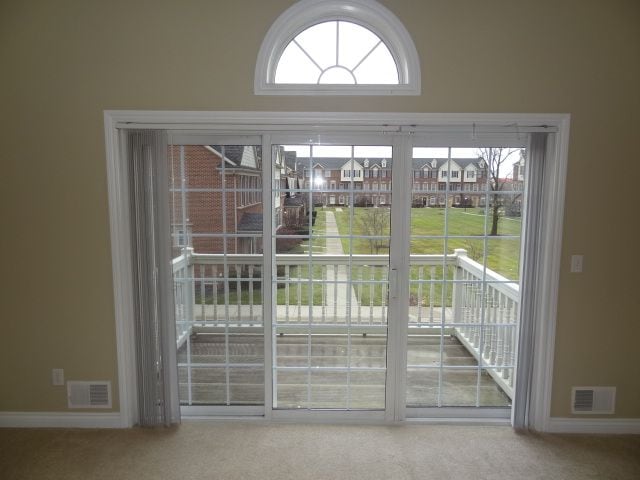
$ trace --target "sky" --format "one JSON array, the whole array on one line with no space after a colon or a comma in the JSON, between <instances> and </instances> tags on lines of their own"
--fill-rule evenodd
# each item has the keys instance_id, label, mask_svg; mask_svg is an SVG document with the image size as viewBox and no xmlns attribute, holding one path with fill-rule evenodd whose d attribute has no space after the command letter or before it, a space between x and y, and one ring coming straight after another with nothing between
<instances>
[{"instance_id":1,"label":"sky","mask_svg":"<svg viewBox=\"0 0 640 480\"><path fill-rule=\"evenodd\" d=\"M353 146L354 152L354 158L391 158L392 154L392 146ZM350 158L352 146L343 146L313 145L313 157ZM448 158L448 148L424 147L414 147L414 158ZM452 158L476 158L478 155L476 148L452 148ZM284 145L285 151L295 151L299 157L310 157L310 145Z\"/></svg>"}]
</instances>

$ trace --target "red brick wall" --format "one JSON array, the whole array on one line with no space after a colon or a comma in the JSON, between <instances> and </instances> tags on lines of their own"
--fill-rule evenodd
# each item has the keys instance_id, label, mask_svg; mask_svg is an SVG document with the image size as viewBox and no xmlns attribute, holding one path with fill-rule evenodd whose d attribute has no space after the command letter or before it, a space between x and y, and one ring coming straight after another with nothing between
<instances>
[{"instance_id":1,"label":"red brick wall","mask_svg":"<svg viewBox=\"0 0 640 480\"><path fill-rule=\"evenodd\" d=\"M185 192L186 222L191 234L191 244L195 253L221 253L225 252L222 238L193 236L199 234L219 234L224 233L233 234L237 233L237 225L243 213L257 213L262 211L262 204L238 207L240 193L233 190L240 188L239 181L240 174L230 169L226 175L225 192ZM184 152L184 189L223 189L223 180L220 156L203 146L184 145L186 146L169 146L169 162L171 217L172 226L177 230L183 223L182 191L181 148ZM233 238L227 238L226 253L238 253L238 241ZM179 256L179 248L174 247L173 254Z\"/></svg>"}]
</instances>

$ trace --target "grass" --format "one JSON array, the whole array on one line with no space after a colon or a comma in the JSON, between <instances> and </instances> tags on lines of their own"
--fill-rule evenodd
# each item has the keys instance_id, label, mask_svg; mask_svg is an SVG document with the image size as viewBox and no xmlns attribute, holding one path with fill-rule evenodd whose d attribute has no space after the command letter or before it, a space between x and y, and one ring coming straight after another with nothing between
<instances>
[{"instance_id":1,"label":"grass","mask_svg":"<svg viewBox=\"0 0 640 480\"><path fill-rule=\"evenodd\" d=\"M520 236L521 219L500 218L498 235L485 237L484 232L489 230L491 218L485 217L483 208L411 208L411 254L442 254L445 250L449 254L460 248L467 250L469 257L481 264L485 262L488 268L511 280L518 280L520 239L502 238L503 236ZM376 251L368 239L349 239L349 235L364 235L364 223L371 208L353 208L353 218L348 207L339 208L318 208L311 238L295 246L285 253L308 253L311 247L313 255L323 255L326 251L326 214L329 210L334 213L344 252L350 251L354 254L388 254L388 241L383 241L384 247ZM432 284L411 284L410 305L441 305L443 297L442 287L443 268L425 266L421 274L419 265L411 268L411 279L435 280ZM284 267L280 267L278 278L302 281L289 284L288 298L290 305L308 305L311 289L309 282L309 269L305 266L291 266L285 275ZM380 305L386 289L382 284L365 284L361 286L354 285L355 293L362 305ZM379 267L362 266L353 268L351 278L355 280L382 280L387 270ZM280 281L277 285L277 305L286 305L286 285ZM317 284L313 286L313 305L323 305L322 286ZM242 304L249 304L248 282L242 282L240 300ZM260 282L256 281L254 285L254 304L262 304ZM230 282L229 303L234 306L238 300L234 282ZM323 280L323 270L322 266L314 266L311 273L313 280ZM445 302L449 303L451 298L451 288L444 292ZM217 300L218 304L224 303L224 294L218 294ZM453 269L447 269L446 277L452 279ZM213 298L207 295L206 304L213 304ZM442 239L445 234L462 237ZM379 232L385 236L389 236L389 229ZM385 209L386 214L390 216L390 211Z\"/></svg>"},{"instance_id":2,"label":"grass","mask_svg":"<svg viewBox=\"0 0 640 480\"><path fill-rule=\"evenodd\" d=\"M506 236L520 236L521 223L520 219L500 218L498 236L487 236L485 248L485 218L487 231L489 231L491 218L484 217L484 208L449 208L445 209L435 208L411 208L411 254L442 254L445 250L448 255L461 248L467 250L469 257L483 265L486 251L486 263L488 268L510 279L518 280L520 239L500 238ZM370 208L354 208L352 222L348 209L335 213L339 234L345 236L363 234L362 225ZM363 239L353 239L352 248L354 254L367 254L372 253L370 241ZM432 238L446 235L464 236L466 238L448 238L445 246L445 240L441 238ZM349 239L343 238L343 249L348 253ZM387 253L388 249L380 249L379 254ZM388 230L381 231L381 235L389 235Z\"/></svg>"}]
</instances>

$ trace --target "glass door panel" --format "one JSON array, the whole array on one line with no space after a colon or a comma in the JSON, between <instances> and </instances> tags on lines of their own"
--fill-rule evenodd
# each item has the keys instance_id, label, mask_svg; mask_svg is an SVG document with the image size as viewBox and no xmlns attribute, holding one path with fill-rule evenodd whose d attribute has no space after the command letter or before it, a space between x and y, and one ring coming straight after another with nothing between
<instances>
[{"instance_id":1,"label":"glass door panel","mask_svg":"<svg viewBox=\"0 0 640 480\"><path fill-rule=\"evenodd\" d=\"M169 188L177 347L179 394L180 404L185 407L202 406L229 407L260 406L264 404L264 348L262 294L263 277L262 234L262 153L259 145L168 145Z\"/></svg>"},{"instance_id":2,"label":"glass door panel","mask_svg":"<svg viewBox=\"0 0 640 480\"><path fill-rule=\"evenodd\" d=\"M406 403L409 416L416 415L419 407L510 407L513 394L513 376L519 296L519 263L522 197L524 190L524 150L519 148L438 148L414 147L412 162L412 192L409 248L410 254L409 334L407 344L407 372Z\"/></svg>"},{"instance_id":3,"label":"glass door panel","mask_svg":"<svg viewBox=\"0 0 640 480\"><path fill-rule=\"evenodd\" d=\"M385 390L387 355L387 320L388 308L392 147L388 146L338 145L324 146L301 144L297 145L274 145L272 152L274 202L272 216L274 259L273 286L273 408L280 409L384 410L385 406Z\"/></svg>"}]
</instances>

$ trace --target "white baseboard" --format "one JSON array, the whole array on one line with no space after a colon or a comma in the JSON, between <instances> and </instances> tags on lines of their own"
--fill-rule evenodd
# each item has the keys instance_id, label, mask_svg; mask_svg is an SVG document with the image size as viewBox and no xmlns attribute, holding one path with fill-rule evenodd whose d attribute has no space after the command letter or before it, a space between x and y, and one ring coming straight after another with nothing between
<instances>
[{"instance_id":1,"label":"white baseboard","mask_svg":"<svg viewBox=\"0 0 640 480\"><path fill-rule=\"evenodd\" d=\"M125 428L120 412L84 413L86 412L0 412L0 427L9 428Z\"/></svg>"},{"instance_id":2,"label":"white baseboard","mask_svg":"<svg viewBox=\"0 0 640 480\"><path fill-rule=\"evenodd\" d=\"M568 417L550 417L546 432L551 433L567 433L590 434L640 434L640 419L636 418L631 418L627 419L623 418L608 419L604 418L588 419Z\"/></svg>"}]
</instances>

